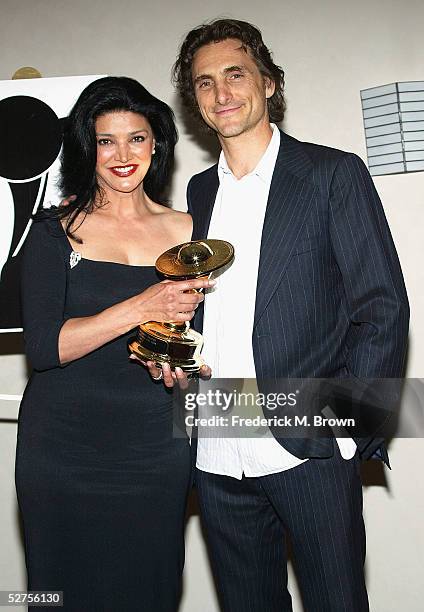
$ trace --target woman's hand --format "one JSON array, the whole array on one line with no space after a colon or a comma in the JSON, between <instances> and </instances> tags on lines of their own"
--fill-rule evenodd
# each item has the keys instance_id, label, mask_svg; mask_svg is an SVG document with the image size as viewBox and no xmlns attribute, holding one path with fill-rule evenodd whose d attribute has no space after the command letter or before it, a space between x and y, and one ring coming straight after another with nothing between
<instances>
[{"instance_id":1,"label":"woman's hand","mask_svg":"<svg viewBox=\"0 0 424 612\"><path fill-rule=\"evenodd\" d=\"M162 364L162 367L158 367L153 361L144 361L140 359L135 355L131 353L130 359L139 361L148 368L150 374L153 380L163 380L163 383L166 387L171 388L176 384L182 389L186 389L189 384L189 379L186 373L180 367L176 367L174 372L171 369L170 364L166 362ZM211 376L212 372L210 367L204 363L200 368L199 375L201 379L208 380Z\"/></svg>"},{"instance_id":2,"label":"woman's hand","mask_svg":"<svg viewBox=\"0 0 424 612\"><path fill-rule=\"evenodd\" d=\"M202 289L214 286L216 281L204 279L181 281L165 281L154 285L137 295L114 305L95 315L84 317L69 319L64 323L59 335L59 358L62 365L85 355L108 342L138 326L141 322L152 321L163 321L182 322L190 320L194 315L196 308L204 298L203 294L192 290L197 289Z\"/></svg>"},{"instance_id":3,"label":"woman's hand","mask_svg":"<svg viewBox=\"0 0 424 612\"><path fill-rule=\"evenodd\" d=\"M183 322L191 320L195 313L195 310L204 299L204 294L195 290L210 288L215 285L216 281L202 278L184 281L171 281L167 280L153 285L145 290L141 293L128 300L127 305L132 311L132 315L137 324L143 323L148 321L169 322Z\"/></svg>"}]
</instances>

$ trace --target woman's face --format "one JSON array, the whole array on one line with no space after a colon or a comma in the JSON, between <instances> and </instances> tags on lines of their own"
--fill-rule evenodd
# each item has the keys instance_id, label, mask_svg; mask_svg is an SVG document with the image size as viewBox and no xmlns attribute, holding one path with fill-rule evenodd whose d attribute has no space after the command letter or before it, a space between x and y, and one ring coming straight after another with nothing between
<instances>
[{"instance_id":1,"label":"woman's face","mask_svg":"<svg viewBox=\"0 0 424 612\"><path fill-rule=\"evenodd\" d=\"M151 158L155 143L152 130L148 120L143 116L129 111L121 111L117 112L111 112L101 116L97 119L95 125L97 144L97 156L96 171L98 182L101 187L123 193L131 193L141 185L151 163Z\"/></svg>"}]
</instances>

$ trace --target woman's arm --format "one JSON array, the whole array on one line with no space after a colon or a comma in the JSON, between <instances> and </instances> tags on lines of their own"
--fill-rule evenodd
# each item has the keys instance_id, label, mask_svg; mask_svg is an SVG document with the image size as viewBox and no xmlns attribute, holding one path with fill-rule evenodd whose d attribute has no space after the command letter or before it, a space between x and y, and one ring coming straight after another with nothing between
<instances>
[{"instance_id":1,"label":"woman's arm","mask_svg":"<svg viewBox=\"0 0 424 612\"><path fill-rule=\"evenodd\" d=\"M24 247L23 258L21 272L21 302L26 354L33 367L38 370L45 370L59 366L58 341L60 330L64 322L64 310L66 294L66 265L57 239L50 233L48 221L33 222Z\"/></svg>"},{"instance_id":2,"label":"woman's arm","mask_svg":"<svg viewBox=\"0 0 424 612\"><path fill-rule=\"evenodd\" d=\"M210 287L214 285L215 281L204 279L199 279L188 281L166 281L153 285L141 293L92 316L67 320L59 332L59 351L60 363L63 364L83 356L110 341L134 328L139 324L150 320L183 322L190 320L194 316L195 308L204 298L202 293L185 293L185 291Z\"/></svg>"},{"instance_id":3,"label":"woman's arm","mask_svg":"<svg viewBox=\"0 0 424 612\"><path fill-rule=\"evenodd\" d=\"M66 264L57 238L49 232L48 222L38 222L33 224L25 246L21 279L21 291L24 333L27 355L33 367L38 370L45 370L60 366L79 358L135 327L140 323L148 320L171 321L179 321L190 320L198 303L203 300L203 295L198 293L181 293L189 289L213 286L213 281L201 280L157 283L139 294L92 316L70 319L66 320L64 314L66 295Z\"/></svg>"}]
</instances>

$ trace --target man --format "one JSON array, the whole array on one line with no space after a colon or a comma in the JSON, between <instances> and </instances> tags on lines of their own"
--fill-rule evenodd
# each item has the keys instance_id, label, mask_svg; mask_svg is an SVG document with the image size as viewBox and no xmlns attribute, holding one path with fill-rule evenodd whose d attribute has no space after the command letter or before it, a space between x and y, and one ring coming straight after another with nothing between
<instances>
[{"instance_id":1,"label":"man","mask_svg":"<svg viewBox=\"0 0 424 612\"><path fill-rule=\"evenodd\" d=\"M407 298L396 253L380 201L364 164L357 156L321 146L300 142L278 130L274 123L282 120L284 112L284 72L274 64L258 30L246 22L224 19L191 30L183 43L174 70L175 79L184 104L196 112L217 136L222 149L218 164L191 179L188 188L188 207L194 223L193 238L222 238L234 243L236 256L233 266L221 277L217 292L206 296L203 326L206 358L216 377L255 377L265 379L353 377L364 378L396 378L402 375L409 315ZM381 439L301 439L268 437L261 439L198 439L196 479L200 505L223 611L234 612L278 612L292 610L287 585L285 538L289 534L305 609L309 612L367 611L368 605L364 576L365 541L359 461L377 453L388 459ZM168 366L164 370L165 385L173 385Z\"/></svg>"}]
</instances>

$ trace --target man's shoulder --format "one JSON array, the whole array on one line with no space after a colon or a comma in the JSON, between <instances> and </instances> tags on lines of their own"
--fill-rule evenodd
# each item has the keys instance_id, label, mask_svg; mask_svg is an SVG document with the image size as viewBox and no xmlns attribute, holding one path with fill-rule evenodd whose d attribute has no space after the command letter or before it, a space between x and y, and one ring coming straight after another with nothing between
<instances>
[{"instance_id":1,"label":"man's shoulder","mask_svg":"<svg viewBox=\"0 0 424 612\"><path fill-rule=\"evenodd\" d=\"M356 154L325 145L299 140L279 129L281 139L277 162L277 166L305 179L313 182L320 181L320 176L333 174L337 167L359 163L363 165L362 160ZM211 189L218 186L218 164L214 164L203 171L192 176L188 185L188 191L192 193L199 190Z\"/></svg>"},{"instance_id":2,"label":"man's shoulder","mask_svg":"<svg viewBox=\"0 0 424 612\"><path fill-rule=\"evenodd\" d=\"M218 181L218 175L217 170L218 168L218 164L214 164L214 165L199 173L193 175L189 181L188 189L202 188L209 183Z\"/></svg>"},{"instance_id":3,"label":"man's shoulder","mask_svg":"<svg viewBox=\"0 0 424 612\"><path fill-rule=\"evenodd\" d=\"M301 152L308 157L313 164L318 164L324 161L332 161L336 162L340 161L344 156L355 155L346 151L325 145L320 144L307 141L302 141L291 136L280 130L281 138L281 144L280 151L283 156L284 154L284 149L289 150L293 154Z\"/></svg>"},{"instance_id":4,"label":"man's shoulder","mask_svg":"<svg viewBox=\"0 0 424 612\"><path fill-rule=\"evenodd\" d=\"M354 177L364 177L369 174L362 159L354 153L316 143L301 141L281 131L281 143L276 166L280 171L284 170L314 185L327 194L330 186L335 176L342 182L350 181Z\"/></svg>"}]
</instances>

